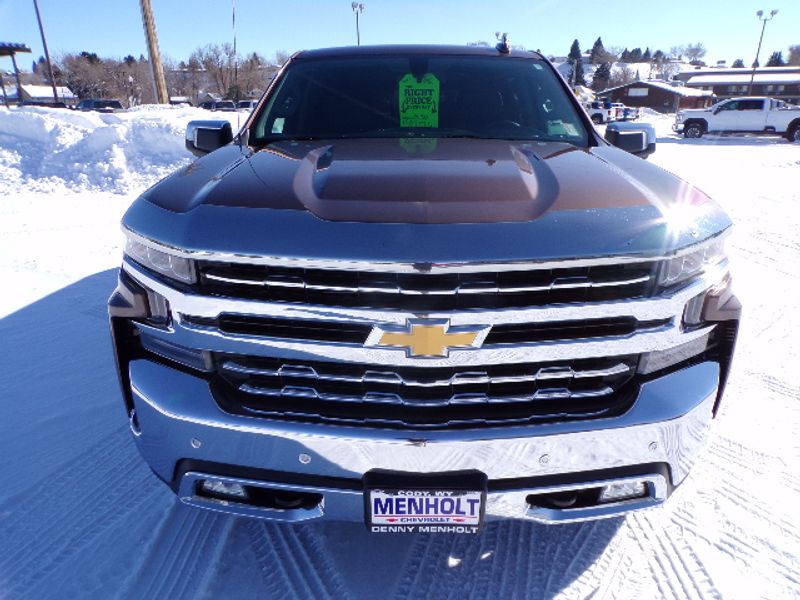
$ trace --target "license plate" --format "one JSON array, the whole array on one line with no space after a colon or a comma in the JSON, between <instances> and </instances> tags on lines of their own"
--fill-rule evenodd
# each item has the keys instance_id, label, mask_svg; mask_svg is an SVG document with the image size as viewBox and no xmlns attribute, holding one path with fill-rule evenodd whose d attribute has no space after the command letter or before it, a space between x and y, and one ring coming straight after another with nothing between
<instances>
[{"instance_id":1,"label":"license plate","mask_svg":"<svg viewBox=\"0 0 800 600\"><path fill-rule=\"evenodd\" d=\"M369 489L368 494L368 528L375 533L478 533L484 512L485 492L478 490L427 489Z\"/></svg>"}]
</instances>

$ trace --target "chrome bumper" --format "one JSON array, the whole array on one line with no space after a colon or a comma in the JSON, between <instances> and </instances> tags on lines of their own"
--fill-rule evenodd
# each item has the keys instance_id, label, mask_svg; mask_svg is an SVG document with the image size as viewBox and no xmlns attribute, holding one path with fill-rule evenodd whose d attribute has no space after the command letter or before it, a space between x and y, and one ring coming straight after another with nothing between
<instances>
[{"instance_id":1,"label":"chrome bumper","mask_svg":"<svg viewBox=\"0 0 800 600\"><path fill-rule=\"evenodd\" d=\"M176 485L182 502L222 511L279 520L324 519L342 521L363 521L364 513L363 495L358 485L364 473L373 469L427 473L476 469L488 475L487 518L528 518L546 522L564 522L611 516L663 503L671 488L684 480L706 438L717 390L720 369L716 363L706 362L644 384L632 410L615 419L478 430L419 432L295 424L227 414L219 408L204 380L147 360L132 361L129 369L135 412L132 429L141 454L160 478ZM647 497L577 509L549 510L531 507L527 495L602 485L624 480L624 468L665 463L671 482L654 473L646 477ZM202 478L229 481L248 481L257 487L322 494L323 500L315 509L267 509L197 496L195 483ZM184 459L295 475L317 483L297 485L283 481L255 480L197 471L177 472L177 465ZM612 476L536 486L510 481L611 470ZM353 481L353 486L326 485L326 481ZM493 490L493 482L503 489Z\"/></svg>"}]
</instances>

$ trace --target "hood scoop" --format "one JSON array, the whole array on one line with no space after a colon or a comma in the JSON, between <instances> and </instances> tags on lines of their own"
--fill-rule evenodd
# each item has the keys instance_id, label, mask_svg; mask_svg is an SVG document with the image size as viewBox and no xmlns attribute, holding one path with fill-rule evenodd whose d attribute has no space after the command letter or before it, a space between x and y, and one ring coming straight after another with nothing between
<instances>
[{"instance_id":1,"label":"hood scoop","mask_svg":"<svg viewBox=\"0 0 800 600\"><path fill-rule=\"evenodd\" d=\"M557 180L547 164L530 151L523 150L509 142L448 139L349 140L315 148L302 158L293 178L293 192L300 203L319 218L332 221L435 224L532 221L548 210L558 196L559 188Z\"/></svg>"}]
</instances>

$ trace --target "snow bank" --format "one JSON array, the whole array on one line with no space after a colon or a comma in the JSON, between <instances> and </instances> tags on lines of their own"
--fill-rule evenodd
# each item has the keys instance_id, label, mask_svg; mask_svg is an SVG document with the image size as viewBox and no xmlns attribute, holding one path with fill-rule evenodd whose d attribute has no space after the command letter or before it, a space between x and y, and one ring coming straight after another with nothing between
<instances>
[{"instance_id":1,"label":"snow bank","mask_svg":"<svg viewBox=\"0 0 800 600\"><path fill-rule=\"evenodd\" d=\"M118 113L107 114L68 111L41 107L24 107L0 110L0 193L14 193L22 189L51 192L61 189L80 192L100 190L124 195L145 188L191 160L191 156L185 148L183 138L186 124L192 119L227 118L237 129L237 123L244 120L245 115L237 113L211 113L197 108L161 107L157 110L140 108Z\"/></svg>"}]
</instances>

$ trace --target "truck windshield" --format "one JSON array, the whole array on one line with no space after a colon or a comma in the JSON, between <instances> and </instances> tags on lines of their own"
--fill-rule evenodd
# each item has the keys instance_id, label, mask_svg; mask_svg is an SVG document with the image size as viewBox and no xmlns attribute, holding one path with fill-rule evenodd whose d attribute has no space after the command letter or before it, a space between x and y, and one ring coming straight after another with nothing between
<instances>
[{"instance_id":1,"label":"truck windshield","mask_svg":"<svg viewBox=\"0 0 800 600\"><path fill-rule=\"evenodd\" d=\"M559 140L584 147L588 142L588 134L572 102L551 68L541 60L530 58L423 55L300 59L289 66L252 128L250 140L256 145L289 139L331 139L346 138L465 137L518 140Z\"/></svg>"}]
</instances>

